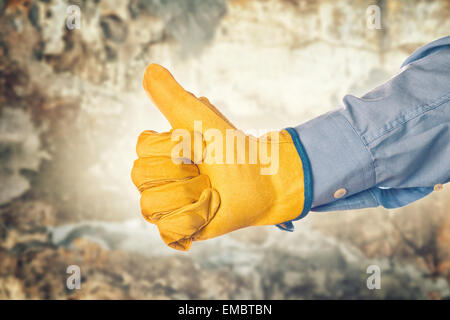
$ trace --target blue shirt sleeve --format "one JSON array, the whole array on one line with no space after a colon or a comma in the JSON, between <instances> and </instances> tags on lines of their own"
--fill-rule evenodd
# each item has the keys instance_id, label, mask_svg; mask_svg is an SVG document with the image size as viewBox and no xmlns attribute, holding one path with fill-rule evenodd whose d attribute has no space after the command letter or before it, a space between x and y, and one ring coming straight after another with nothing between
<instances>
[{"instance_id":1,"label":"blue shirt sleeve","mask_svg":"<svg viewBox=\"0 0 450 320\"><path fill-rule=\"evenodd\" d=\"M312 175L312 211L324 211L356 209L380 206L391 208L404 206L425 196L450 180L450 36L430 43L414 52L404 63L399 73L385 83L359 98L351 95L344 96L343 107L318 117L295 128L299 136L310 162Z\"/></svg>"}]
</instances>

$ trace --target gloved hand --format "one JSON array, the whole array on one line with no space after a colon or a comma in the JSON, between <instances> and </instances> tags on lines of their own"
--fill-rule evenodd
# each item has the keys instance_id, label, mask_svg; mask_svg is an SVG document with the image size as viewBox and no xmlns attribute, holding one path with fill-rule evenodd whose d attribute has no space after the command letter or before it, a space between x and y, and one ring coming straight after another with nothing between
<instances>
[{"instance_id":1,"label":"gloved hand","mask_svg":"<svg viewBox=\"0 0 450 320\"><path fill-rule=\"evenodd\" d=\"M180 250L189 250L192 241L209 239L242 228L250 226L280 224L306 214L310 210L312 193L309 163L296 134L293 130L268 133L259 140L236 129L205 97L198 98L183 89L166 69L156 64L151 64L146 69L143 81L144 88L150 97L169 122L173 128L170 132L160 133L145 131L140 135L137 145L137 157L132 170L132 180L141 193L141 211L146 220L157 225L162 238L170 247ZM177 136L186 138L180 149L181 141L173 138ZM242 144L237 141L244 141L245 149L242 154ZM227 138L234 135L233 144ZM186 139L192 147L187 148ZM178 153L173 150L182 150L183 154Z\"/></svg>"}]
</instances>

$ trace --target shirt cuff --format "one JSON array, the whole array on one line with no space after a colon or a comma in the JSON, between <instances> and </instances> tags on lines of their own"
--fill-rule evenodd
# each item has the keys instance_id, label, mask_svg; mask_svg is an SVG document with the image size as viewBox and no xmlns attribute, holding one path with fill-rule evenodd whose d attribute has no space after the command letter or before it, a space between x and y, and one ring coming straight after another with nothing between
<instances>
[{"instance_id":1,"label":"shirt cuff","mask_svg":"<svg viewBox=\"0 0 450 320\"><path fill-rule=\"evenodd\" d=\"M342 199L370 188L375 185L375 172L373 160L370 152L364 144L361 138L350 124L342 113L344 109L340 109L325 114L311 120L295 128L300 138L310 162L312 177L313 195L312 204L312 208L332 202L338 199Z\"/></svg>"}]
</instances>

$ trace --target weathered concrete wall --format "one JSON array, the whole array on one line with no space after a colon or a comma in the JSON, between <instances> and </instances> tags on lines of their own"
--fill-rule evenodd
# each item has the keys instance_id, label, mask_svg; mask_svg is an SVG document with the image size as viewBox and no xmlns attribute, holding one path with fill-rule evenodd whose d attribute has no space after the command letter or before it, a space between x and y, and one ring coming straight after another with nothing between
<instances>
[{"instance_id":1,"label":"weathered concrete wall","mask_svg":"<svg viewBox=\"0 0 450 320\"><path fill-rule=\"evenodd\" d=\"M138 196L129 176L137 136L143 129L168 130L169 125L147 98L141 87L141 76L146 65L153 61L165 65L190 92L208 97L240 128L270 130L298 124L337 107L345 94L361 94L394 75L405 58L419 46L450 33L450 1L413 1L211 0L186 0L73 1L81 8L81 28L69 31L65 26L69 1L46 1L0 1L0 297L57 298L131 297L136 298L438 298L449 295L446 279L450 269L450 206L448 190L434 194L420 202L399 210L362 210L357 212L316 214L297 224L298 231L292 234L283 233L271 227L243 230L219 239L197 244L189 255L175 253L164 246L155 228L140 219ZM84 290L74 293L65 289L65 267L70 264L81 264L87 273ZM381 292L368 291L365 285L365 268L372 263L381 264L386 275ZM366 9L374 4L381 8L381 30L367 28ZM186 274L186 265L194 271Z\"/></svg>"}]
</instances>

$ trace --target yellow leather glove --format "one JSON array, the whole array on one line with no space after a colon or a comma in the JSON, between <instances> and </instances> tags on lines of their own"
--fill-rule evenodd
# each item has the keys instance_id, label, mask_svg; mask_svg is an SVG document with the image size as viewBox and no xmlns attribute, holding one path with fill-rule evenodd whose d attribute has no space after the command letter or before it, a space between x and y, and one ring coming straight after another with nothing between
<instances>
[{"instance_id":1,"label":"yellow leather glove","mask_svg":"<svg viewBox=\"0 0 450 320\"><path fill-rule=\"evenodd\" d=\"M241 228L251 226L281 224L305 216L311 207L312 189L309 162L295 130L290 128L277 132L273 132L257 139L238 130L204 97L198 98L183 89L166 69L156 64L151 64L146 69L143 81L144 88L155 104L167 119L173 128L170 132L160 133L145 130L138 139L137 148L138 158L135 162L132 171L132 180L141 193L141 211L146 220L157 225L161 236L167 245L178 250L188 250L193 241L207 239L222 235ZM187 148L186 139L191 148Z\"/></svg>"}]
</instances>

